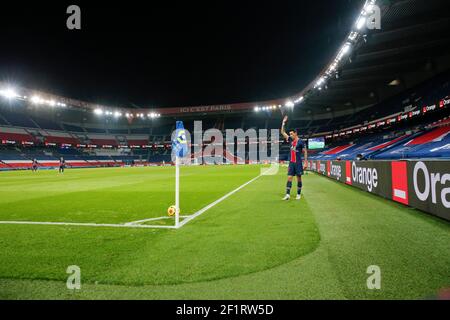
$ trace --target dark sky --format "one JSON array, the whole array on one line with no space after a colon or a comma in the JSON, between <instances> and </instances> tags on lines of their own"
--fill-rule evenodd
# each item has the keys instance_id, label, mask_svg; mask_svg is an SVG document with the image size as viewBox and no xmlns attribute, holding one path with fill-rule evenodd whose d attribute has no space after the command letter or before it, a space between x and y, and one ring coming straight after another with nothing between
<instances>
[{"instance_id":1,"label":"dark sky","mask_svg":"<svg viewBox=\"0 0 450 320\"><path fill-rule=\"evenodd\" d=\"M363 4L364 0L264 1L227 0L193 1L96 1L50 2L2 4L0 15L0 80L78 99L126 107L133 106L179 106L258 101L289 96L298 92L314 78L335 53L344 39ZM66 7L71 4L79 4L82 12L82 31L69 31L66 27Z\"/></svg>"}]
</instances>

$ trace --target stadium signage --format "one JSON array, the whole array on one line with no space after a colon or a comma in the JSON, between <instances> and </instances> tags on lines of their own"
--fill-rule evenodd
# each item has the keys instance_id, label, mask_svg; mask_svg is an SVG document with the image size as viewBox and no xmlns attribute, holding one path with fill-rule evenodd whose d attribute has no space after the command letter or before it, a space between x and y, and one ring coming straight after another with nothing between
<instances>
[{"instance_id":1,"label":"stadium signage","mask_svg":"<svg viewBox=\"0 0 450 320\"><path fill-rule=\"evenodd\" d=\"M417 116L421 114L421 111L419 110L415 110L417 111L413 111L409 112L409 118L411 118L415 116Z\"/></svg>"},{"instance_id":2,"label":"stadium signage","mask_svg":"<svg viewBox=\"0 0 450 320\"><path fill-rule=\"evenodd\" d=\"M409 205L415 207L424 211L433 213L442 218L450 220L450 167L448 161L421 161L408 163L409 181L413 180L409 185Z\"/></svg>"},{"instance_id":3,"label":"stadium signage","mask_svg":"<svg viewBox=\"0 0 450 320\"><path fill-rule=\"evenodd\" d=\"M450 221L450 161L330 161L327 172L323 172L320 167L320 162L312 161L311 170L315 171L329 177L358 188L383 197L424 211ZM314 166L317 162L318 166Z\"/></svg>"},{"instance_id":4,"label":"stadium signage","mask_svg":"<svg viewBox=\"0 0 450 320\"><path fill-rule=\"evenodd\" d=\"M354 183L360 183L358 184L366 185L368 192L372 192L373 188L376 188L378 185L378 173L376 169L375 168L359 167L356 164L356 162L352 162L352 179Z\"/></svg>"},{"instance_id":5,"label":"stadium signage","mask_svg":"<svg viewBox=\"0 0 450 320\"><path fill-rule=\"evenodd\" d=\"M319 162L319 171L324 174L326 173L326 164L324 163Z\"/></svg>"},{"instance_id":6,"label":"stadium signage","mask_svg":"<svg viewBox=\"0 0 450 320\"><path fill-rule=\"evenodd\" d=\"M193 113L212 112L232 111L232 106L228 105L217 105L215 106L208 106L188 107L184 107L180 108L180 113Z\"/></svg>"},{"instance_id":7,"label":"stadium signage","mask_svg":"<svg viewBox=\"0 0 450 320\"><path fill-rule=\"evenodd\" d=\"M450 104L450 99L444 99L440 101L440 108L444 108L446 106Z\"/></svg>"},{"instance_id":8,"label":"stadium signage","mask_svg":"<svg viewBox=\"0 0 450 320\"><path fill-rule=\"evenodd\" d=\"M425 113L430 111L434 111L436 109L436 105L434 104L435 105L427 106L423 107L423 111L422 109L423 113Z\"/></svg>"},{"instance_id":9,"label":"stadium signage","mask_svg":"<svg viewBox=\"0 0 450 320\"><path fill-rule=\"evenodd\" d=\"M330 176L337 179L338 180L342 181L342 177L343 167L340 163L336 164L332 162L331 165Z\"/></svg>"},{"instance_id":10,"label":"stadium signage","mask_svg":"<svg viewBox=\"0 0 450 320\"><path fill-rule=\"evenodd\" d=\"M436 190L438 184L445 185L446 182L450 182L450 174L446 174L442 175L438 173L429 172L427 167L424 162L417 162L414 167L413 180L414 190L417 197L420 201L427 201L431 195L431 202L436 205L437 201L437 197ZM443 204L446 208L450 208L450 201L447 201L446 196L448 194L450 194L450 188L442 188L441 199ZM419 187L419 174L423 175L422 180L424 183L422 188Z\"/></svg>"},{"instance_id":11,"label":"stadium signage","mask_svg":"<svg viewBox=\"0 0 450 320\"><path fill-rule=\"evenodd\" d=\"M397 118L392 118L387 120L387 124L389 124L397 122Z\"/></svg>"}]
</instances>

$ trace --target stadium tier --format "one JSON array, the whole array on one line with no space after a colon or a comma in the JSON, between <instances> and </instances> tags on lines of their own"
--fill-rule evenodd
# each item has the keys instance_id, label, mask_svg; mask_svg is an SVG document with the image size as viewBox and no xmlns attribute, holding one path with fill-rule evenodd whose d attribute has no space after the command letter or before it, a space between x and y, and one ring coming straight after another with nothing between
<instances>
[{"instance_id":1,"label":"stadium tier","mask_svg":"<svg viewBox=\"0 0 450 320\"><path fill-rule=\"evenodd\" d=\"M150 126L144 126L140 123L127 125L98 123L94 122L75 124L68 124L56 119L51 120L28 116L26 108L12 108L0 105L0 119L4 119L0 128L0 140L2 147L0 151L1 170L20 169L31 168L31 159L37 159L41 167L57 167L59 157L64 156L70 167L94 167L128 165L141 165L171 163L171 149L170 142L174 121L169 118L162 120L160 125L154 123ZM292 119L290 126L297 129L305 140L312 137L326 137L326 148L322 150L310 150L310 160L357 160L376 159L381 160L404 159L450 159L450 123L448 119L448 97L439 90L439 94L429 94L434 98L421 98L429 102L430 106L418 107L410 106L393 108L392 103L406 97L405 93L370 110L354 114L353 120L350 116L340 116L322 119ZM280 125L280 116L272 113L260 114L245 114L238 115L219 114L202 121L202 132L213 127L225 133L226 129L277 129ZM279 161L287 161L289 157L289 146L283 143L280 147ZM185 118L186 129L194 132L194 118L189 116ZM256 152L250 153L247 145L245 159L240 160L258 159ZM236 162L238 158L224 154L223 163ZM445 88L449 82L441 83L440 89ZM359 122L364 112L366 121ZM381 114L384 118L374 118ZM113 151L105 155L105 150Z\"/></svg>"}]
</instances>

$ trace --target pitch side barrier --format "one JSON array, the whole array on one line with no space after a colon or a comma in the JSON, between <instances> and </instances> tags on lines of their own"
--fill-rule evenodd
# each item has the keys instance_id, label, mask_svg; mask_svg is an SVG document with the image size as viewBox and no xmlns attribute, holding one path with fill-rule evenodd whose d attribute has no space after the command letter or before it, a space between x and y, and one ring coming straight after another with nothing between
<instances>
[{"instance_id":1,"label":"pitch side barrier","mask_svg":"<svg viewBox=\"0 0 450 320\"><path fill-rule=\"evenodd\" d=\"M416 208L449 221L450 221L450 161L337 161L309 161L308 165L310 170L330 178L411 207Z\"/></svg>"}]
</instances>

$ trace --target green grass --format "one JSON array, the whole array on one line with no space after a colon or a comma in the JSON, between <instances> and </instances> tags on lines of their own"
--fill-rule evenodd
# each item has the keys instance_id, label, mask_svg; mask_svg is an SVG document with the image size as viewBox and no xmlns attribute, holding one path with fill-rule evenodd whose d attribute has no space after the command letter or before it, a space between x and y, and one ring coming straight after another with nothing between
<instances>
[{"instance_id":1,"label":"green grass","mask_svg":"<svg viewBox=\"0 0 450 320\"><path fill-rule=\"evenodd\" d=\"M418 299L435 296L438 290L450 286L450 223L313 174L304 177L304 198L300 201L281 202L286 175L283 168L277 176L263 176L178 230L101 228L54 226L0 225L0 298L7 299L107 299L111 298L156 299ZM173 203L173 168L132 168L128 169L68 170L63 177L52 171L36 173L16 172L0 174L0 220L60 221L110 223L120 223L163 215L167 207ZM182 167L182 191L181 200L183 213L192 213L260 174L258 166ZM82 289L73 293L65 287L66 269L70 265L80 265L82 276ZM379 265L382 273L382 289L373 291L366 288L366 268L371 265Z\"/></svg>"}]
</instances>

